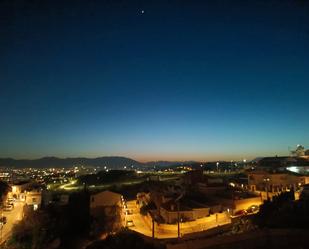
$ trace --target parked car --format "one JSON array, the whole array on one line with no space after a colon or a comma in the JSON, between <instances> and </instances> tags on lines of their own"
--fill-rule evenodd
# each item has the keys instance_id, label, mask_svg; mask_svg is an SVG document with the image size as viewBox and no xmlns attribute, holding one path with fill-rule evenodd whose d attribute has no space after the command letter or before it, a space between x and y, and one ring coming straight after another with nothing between
<instances>
[{"instance_id":1,"label":"parked car","mask_svg":"<svg viewBox=\"0 0 309 249\"><path fill-rule=\"evenodd\" d=\"M253 205L251 206L246 210L248 214L249 213L255 213L259 211L259 206L257 205Z\"/></svg>"},{"instance_id":2,"label":"parked car","mask_svg":"<svg viewBox=\"0 0 309 249\"><path fill-rule=\"evenodd\" d=\"M245 210L239 210L235 212L234 215L235 216L243 216L247 214L247 211Z\"/></svg>"},{"instance_id":3,"label":"parked car","mask_svg":"<svg viewBox=\"0 0 309 249\"><path fill-rule=\"evenodd\" d=\"M7 200L7 205L12 205L14 208L14 204L13 201L11 201Z\"/></svg>"},{"instance_id":4,"label":"parked car","mask_svg":"<svg viewBox=\"0 0 309 249\"><path fill-rule=\"evenodd\" d=\"M7 223L7 217L6 216L2 216L1 218L0 216L0 224L3 225Z\"/></svg>"},{"instance_id":5,"label":"parked car","mask_svg":"<svg viewBox=\"0 0 309 249\"><path fill-rule=\"evenodd\" d=\"M13 210L13 206L11 205L6 205L3 207L3 211L9 211Z\"/></svg>"},{"instance_id":6,"label":"parked car","mask_svg":"<svg viewBox=\"0 0 309 249\"><path fill-rule=\"evenodd\" d=\"M132 220L128 220L126 223L126 226L129 227L133 227L134 225L133 221Z\"/></svg>"}]
</instances>

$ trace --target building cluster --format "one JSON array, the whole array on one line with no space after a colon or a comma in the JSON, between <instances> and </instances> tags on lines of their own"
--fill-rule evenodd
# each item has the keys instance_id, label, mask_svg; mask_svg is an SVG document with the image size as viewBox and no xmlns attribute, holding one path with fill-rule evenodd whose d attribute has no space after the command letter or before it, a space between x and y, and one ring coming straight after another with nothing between
<instances>
[{"instance_id":1,"label":"building cluster","mask_svg":"<svg viewBox=\"0 0 309 249\"><path fill-rule=\"evenodd\" d=\"M230 178L215 177L210 175L205 175L203 170L191 170L186 172L178 179L172 182L164 183L159 181L149 192L137 194L137 202L141 210L146 210L151 217L158 222L172 224L180 221L194 221L210 215L225 212L232 217L245 214L256 212L265 199L269 199L283 192L294 191L295 198L299 198L301 191L303 191L303 197L308 192L309 180L309 158L305 152L301 156L283 157L267 157L259 161L255 168L251 168L244 170L243 175L238 175L234 179ZM297 147L298 151L304 149Z\"/></svg>"},{"instance_id":2,"label":"building cluster","mask_svg":"<svg viewBox=\"0 0 309 249\"><path fill-rule=\"evenodd\" d=\"M303 188L309 184L309 157L305 156L293 157L279 157L267 157L260 160L254 170L249 170L247 173L248 177L248 181L247 186L252 191L258 191L266 193L268 198L271 198L271 196L277 195L283 192L289 191L293 191L299 193Z\"/></svg>"},{"instance_id":3,"label":"building cluster","mask_svg":"<svg viewBox=\"0 0 309 249\"><path fill-rule=\"evenodd\" d=\"M292 191L290 190L296 191L300 190L303 185L309 184L309 176L303 175L299 175L288 171L284 172L271 172L263 170L257 170L248 173L248 184L249 188L253 191L266 191L277 194L287 191Z\"/></svg>"},{"instance_id":4,"label":"building cluster","mask_svg":"<svg viewBox=\"0 0 309 249\"><path fill-rule=\"evenodd\" d=\"M47 187L49 185L65 184L78 177L82 175L89 174L95 174L98 169L94 167L74 166L70 168L0 168L0 180L12 184L16 182L25 181L33 181Z\"/></svg>"},{"instance_id":5,"label":"building cluster","mask_svg":"<svg viewBox=\"0 0 309 249\"><path fill-rule=\"evenodd\" d=\"M211 217L208 220L221 215L225 216L229 219L258 212L259 208L263 201L284 192L291 192L298 193L297 197L301 196L300 191L305 196L309 197L309 157L305 155L288 157L266 157L253 164L247 164L251 167L244 167L240 175L238 170L234 177L217 170L218 174L208 173L202 165L196 168L181 166L181 173L169 178L163 178L164 174L150 174L147 178L145 191L137 194L136 203L137 210L149 220L166 226L183 222L202 224L204 218ZM69 169L56 168L42 169L0 169L0 180L7 182L11 188L2 199L2 205L9 211L14 208L13 200L23 204L24 208L35 211L42 206L54 205L63 206L69 203L70 195L62 191L51 191L49 187L52 183L59 186L70 185L76 177L85 174L92 174L96 172L96 168L73 167ZM89 198L89 210L94 226L100 228L104 227L109 231L115 231L133 221L127 219L127 215L130 215L130 211L122 195L108 190L96 193L92 193ZM218 169L219 162L215 165Z\"/></svg>"},{"instance_id":6,"label":"building cluster","mask_svg":"<svg viewBox=\"0 0 309 249\"><path fill-rule=\"evenodd\" d=\"M179 218L182 222L188 221L193 221L214 214L225 212L229 215L235 215L242 210L248 210L249 213L253 206L254 207L259 206L262 201L260 195L243 188L234 187L230 185L222 178L215 178L204 175L202 170L193 170L184 174L181 178L169 183L158 182L151 190L149 193L141 193L137 195L137 202L141 209L151 207L148 211L151 216L158 222L172 224L178 222Z\"/></svg>"},{"instance_id":7,"label":"building cluster","mask_svg":"<svg viewBox=\"0 0 309 249\"><path fill-rule=\"evenodd\" d=\"M2 207L6 208L8 212L9 211L14 209L14 202L18 202L23 204L27 209L32 210L36 210L41 206L42 200L42 188L38 185L35 183L27 181L22 181L10 185L10 190L2 196ZM8 209L8 204L11 205L11 209Z\"/></svg>"},{"instance_id":8,"label":"building cluster","mask_svg":"<svg viewBox=\"0 0 309 249\"><path fill-rule=\"evenodd\" d=\"M41 204L46 205L53 203L58 204L68 203L69 196L66 194L61 194L53 193L48 190L51 185L60 186L58 185L69 183L78 175L89 171L86 169L74 167L69 169L59 168L8 168L0 168L0 181L4 182L8 187L8 191L3 191L1 198L2 211L10 211L14 212L16 206L22 206L23 212L40 209Z\"/></svg>"}]
</instances>

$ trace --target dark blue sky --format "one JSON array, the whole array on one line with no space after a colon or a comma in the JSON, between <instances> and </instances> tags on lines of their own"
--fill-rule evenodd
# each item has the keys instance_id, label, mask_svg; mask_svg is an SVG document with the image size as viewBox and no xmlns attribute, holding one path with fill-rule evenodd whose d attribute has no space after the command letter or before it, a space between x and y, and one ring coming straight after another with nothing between
<instances>
[{"instance_id":1,"label":"dark blue sky","mask_svg":"<svg viewBox=\"0 0 309 249\"><path fill-rule=\"evenodd\" d=\"M305 1L118 1L5 1L0 3L0 116L0 157L32 158L49 155L62 156L85 156L122 155L141 160L165 159L196 160L239 159L267 155L288 155L288 146L299 144L309 146L309 6Z\"/></svg>"}]
</instances>

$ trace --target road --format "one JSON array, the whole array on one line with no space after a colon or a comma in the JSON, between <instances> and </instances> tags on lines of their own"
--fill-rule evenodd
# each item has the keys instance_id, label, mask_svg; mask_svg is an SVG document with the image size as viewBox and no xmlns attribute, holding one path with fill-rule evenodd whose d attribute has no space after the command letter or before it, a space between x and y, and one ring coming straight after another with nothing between
<instances>
[{"instance_id":1,"label":"road","mask_svg":"<svg viewBox=\"0 0 309 249\"><path fill-rule=\"evenodd\" d=\"M204 231L218 226L229 224L231 223L230 217L223 213L221 214L213 215L199 219L189 222L185 222L180 224L180 231L181 235L187 234L191 233ZM133 211L132 215L127 215L126 218L127 220L131 220L134 222L134 226L128 228L152 238L152 226L151 221L144 216L139 213L139 209L136 205L136 200L133 201L128 201L127 204L128 209ZM176 238L178 235L177 224L171 225L163 224L159 225L155 224L155 237L161 239L172 238Z\"/></svg>"},{"instance_id":2,"label":"road","mask_svg":"<svg viewBox=\"0 0 309 249\"><path fill-rule=\"evenodd\" d=\"M132 200L134 201L128 201L127 204L127 209L132 211L134 212L130 215L126 215L126 220L131 220L134 222L134 226L133 227L129 227L129 229L136 231L150 237L152 236L152 232L151 228L146 222L142 215L140 213L138 208L136 204L136 200Z\"/></svg>"},{"instance_id":3,"label":"road","mask_svg":"<svg viewBox=\"0 0 309 249\"><path fill-rule=\"evenodd\" d=\"M24 203L22 202L15 202L14 204L15 206L13 210L9 211L3 211L3 216L7 217L7 222L0 230L0 243L1 243L7 239L11 234L13 226L22 219L23 213L23 209Z\"/></svg>"}]
</instances>

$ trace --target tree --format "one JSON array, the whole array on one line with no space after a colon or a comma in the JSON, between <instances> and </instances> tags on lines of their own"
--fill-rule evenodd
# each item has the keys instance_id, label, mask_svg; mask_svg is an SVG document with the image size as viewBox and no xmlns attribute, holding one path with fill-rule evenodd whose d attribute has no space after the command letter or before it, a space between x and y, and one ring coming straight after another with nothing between
<instances>
[{"instance_id":1,"label":"tree","mask_svg":"<svg viewBox=\"0 0 309 249\"><path fill-rule=\"evenodd\" d=\"M125 248L144 249L154 249L153 245L144 241L142 237L141 237L136 233L126 230L124 230L119 233L114 235L110 235L104 240L100 240L93 243L86 248L87 249L121 249Z\"/></svg>"},{"instance_id":2,"label":"tree","mask_svg":"<svg viewBox=\"0 0 309 249\"><path fill-rule=\"evenodd\" d=\"M6 182L0 181L0 193L1 203L3 203L4 199L8 193L11 189L11 188Z\"/></svg>"},{"instance_id":3,"label":"tree","mask_svg":"<svg viewBox=\"0 0 309 249\"><path fill-rule=\"evenodd\" d=\"M297 146L296 150L291 152L293 154L291 155L298 156L304 156L305 154L305 150L304 146L300 145L297 145Z\"/></svg>"},{"instance_id":4,"label":"tree","mask_svg":"<svg viewBox=\"0 0 309 249\"><path fill-rule=\"evenodd\" d=\"M242 218L238 220L233 224L233 226L231 232L233 234L237 234L251 231L257 229L257 226L253 224L253 222L248 218Z\"/></svg>"},{"instance_id":5,"label":"tree","mask_svg":"<svg viewBox=\"0 0 309 249\"><path fill-rule=\"evenodd\" d=\"M254 218L255 223L261 227L278 228L295 228L308 229L309 219L309 200L305 199L301 199L297 201L294 200L294 196L289 192L287 192L273 198L273 201L266 201L260 208L259 212Z\"/></svg>"},{"instance_id":6,"label":"tree","mask_svg":"<svg viewBox=\"0 0 309 249\"><path fill-rule=\"evenodd\" d=\"M10 240L8 242L7 248L22 249L27 248L36 249L47 248L47 245L53 241L57 237L58 233L57 232L55 220L50 217L51 216L44 212L31 212L33 213L28 213L26 217L21 221L13 227L12 235Z\"/></svg>"},{"instance_id":7,"label":"tree","mask_svg":"<svg viewBox=\"0 0 309 249\"><path fill-rule=\"evenodd\" d=\"M13 229L11 238L7 244L7 249L40 249L55 248L55 246L60 249L65 249L74 248L88 236L90 220L89 217L89 197L87 192L81 192L72 194L68 205L64 206L60 206L50 205L38 211L26 212L24 219L14 226Z\"/></svg>"}]
</instances>

